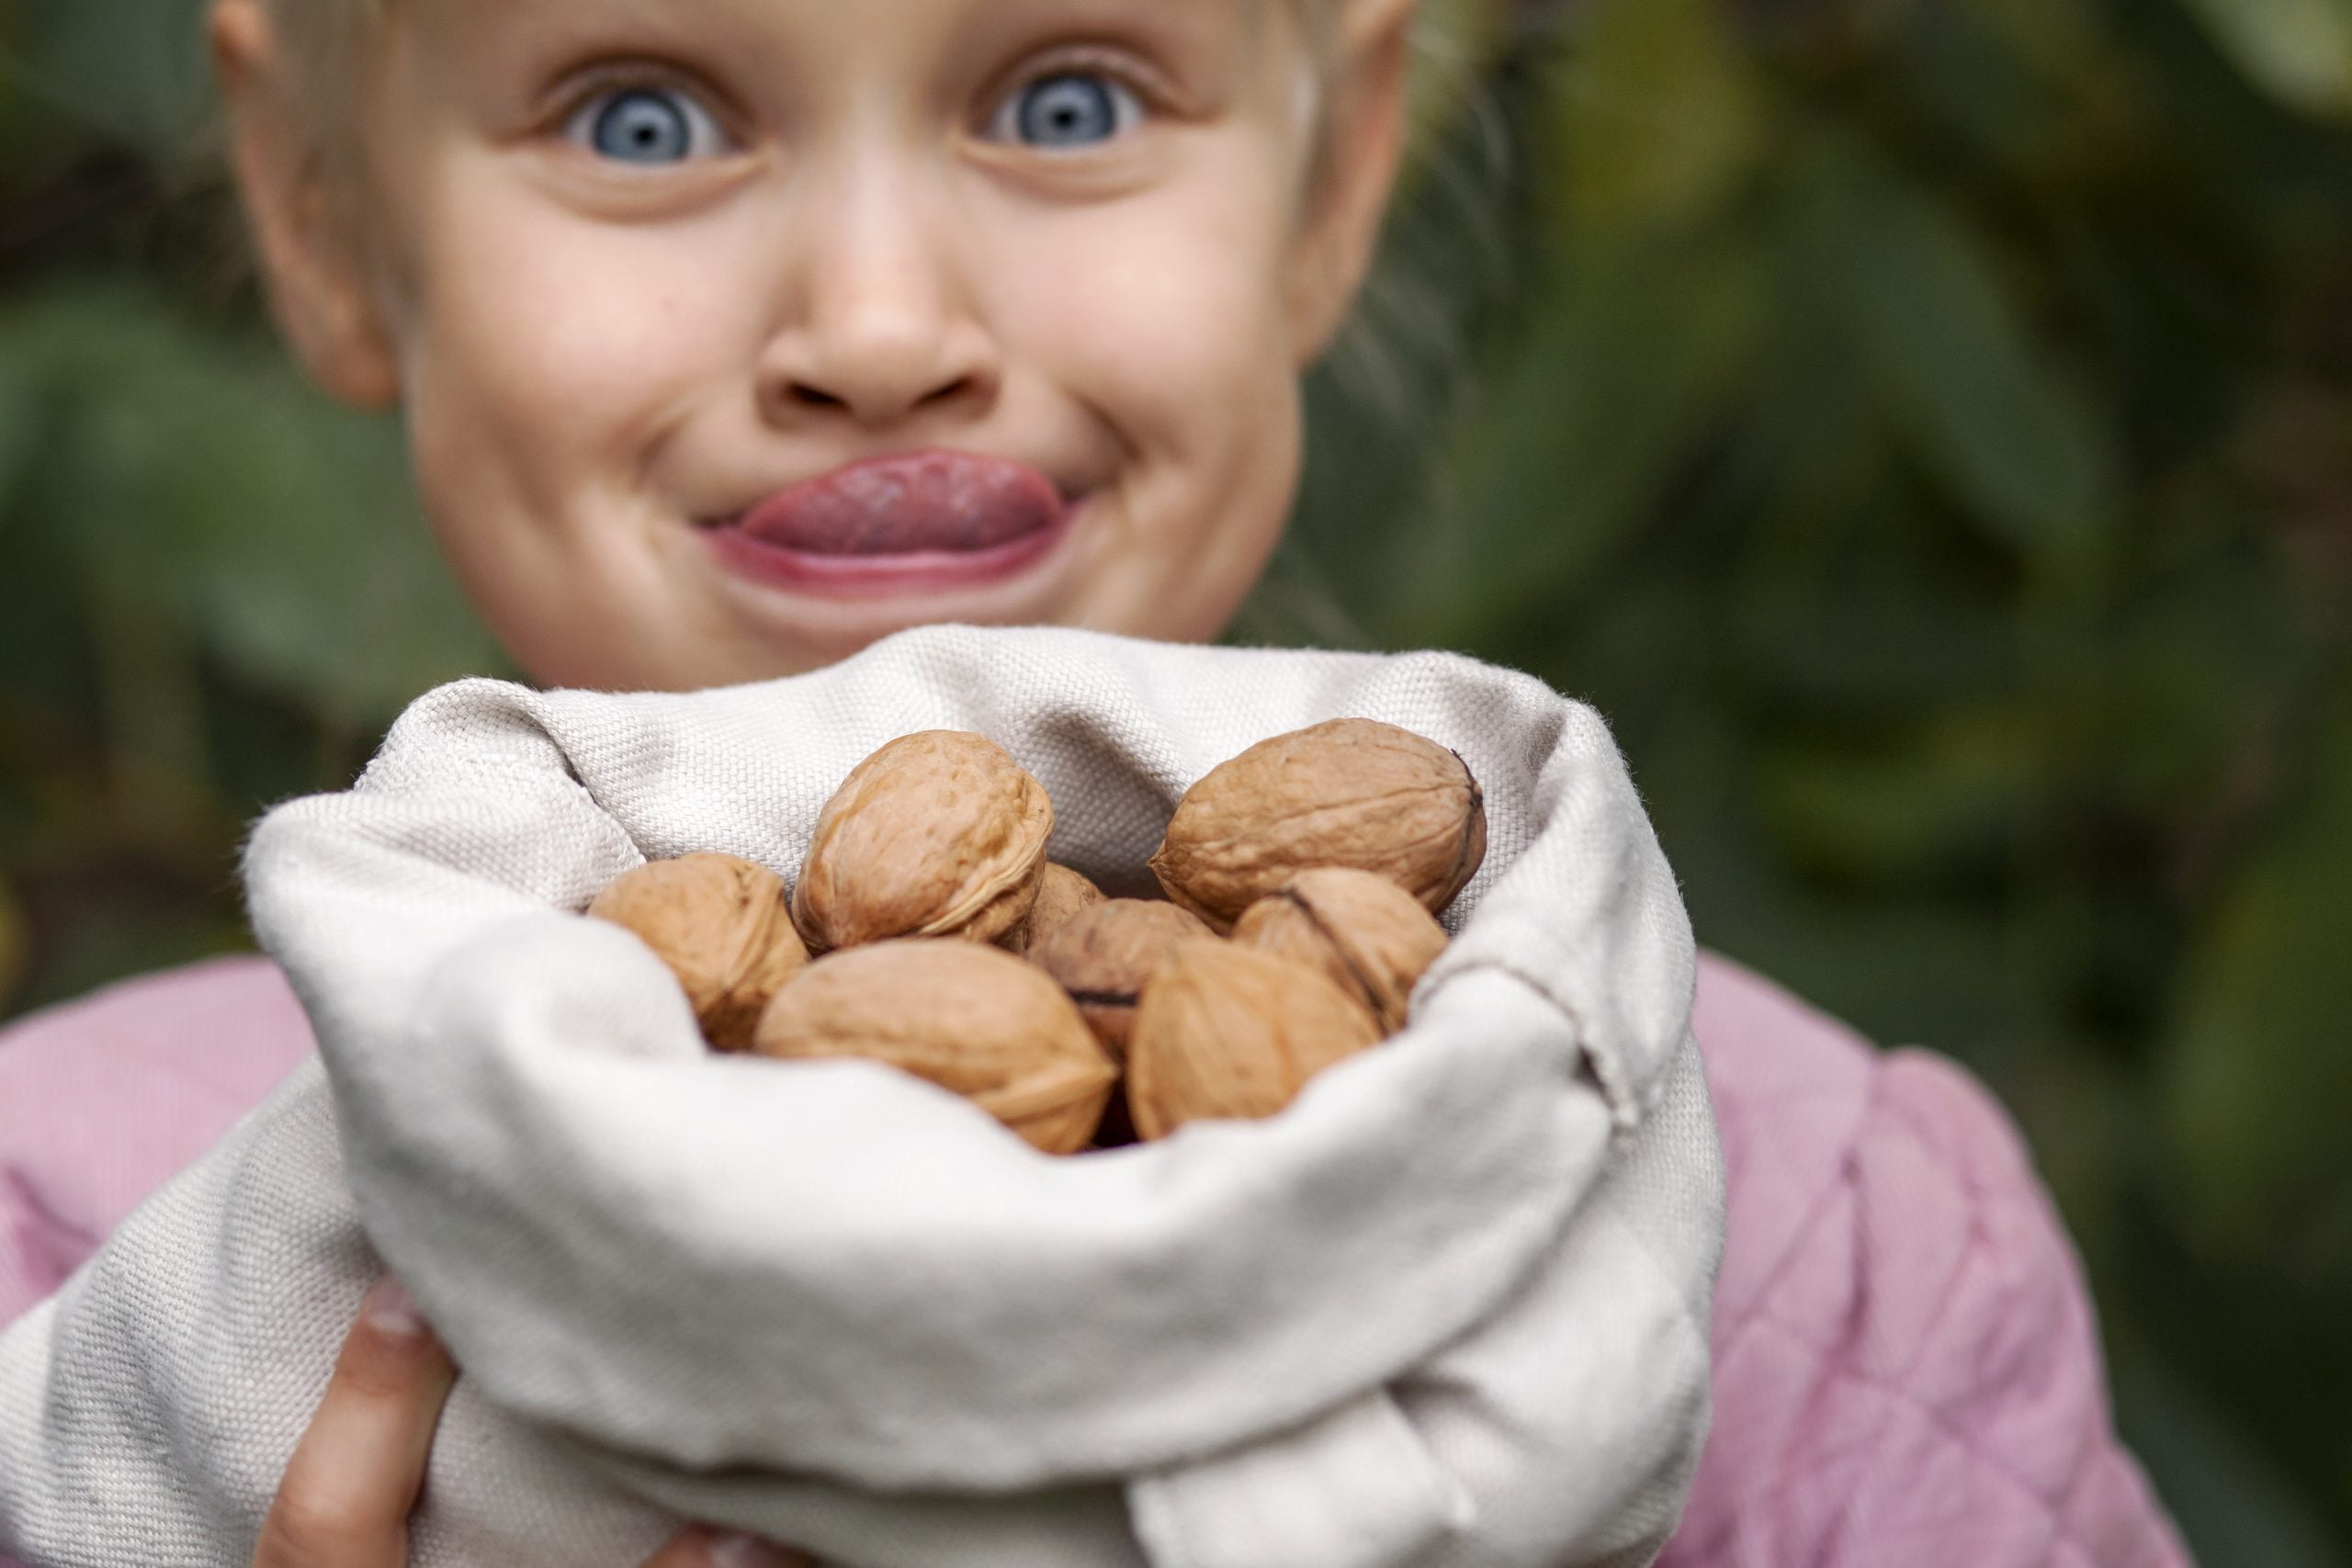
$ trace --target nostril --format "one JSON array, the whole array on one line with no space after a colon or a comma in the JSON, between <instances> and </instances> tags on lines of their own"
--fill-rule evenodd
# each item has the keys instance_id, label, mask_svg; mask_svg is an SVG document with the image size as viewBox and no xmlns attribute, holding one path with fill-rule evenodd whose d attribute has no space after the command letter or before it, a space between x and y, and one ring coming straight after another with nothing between
<instances>
[{"instance_id":1,"label":"nostril","mask_svg":"<svg viewBox=\"0 0 2352 1568\"><path fill-rule=\"evenodd\" d=\"M965 376L933 389L921 398L917 406L927 406L954 400L970 389L973 384L972 378Z\"/></svg>"},{"instance_id":2,"label":"nostril","mask_svg":"<svg viewBox=\"0 0 2352 1568\"><path fill-rule=\"evenodd\" d=\"M918 412L930 412L993 397L998 382L991 367L934 367L947 373L935 377L905 373L905 368L880 364L830 373L827 367L805 366L759 379L756 394L765 417L788 419L796 415L847 416L863 423L887 423Z\"/></svg>"}]
</instances>

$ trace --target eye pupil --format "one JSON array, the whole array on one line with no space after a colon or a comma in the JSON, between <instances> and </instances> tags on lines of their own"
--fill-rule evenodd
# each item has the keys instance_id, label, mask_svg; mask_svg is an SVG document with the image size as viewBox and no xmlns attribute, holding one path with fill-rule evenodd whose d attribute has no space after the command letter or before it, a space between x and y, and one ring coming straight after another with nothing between
<instances>
[{"instance_id":1,"label":"eye pupil","mask_svg":"<svg viewBox=\"0 0 2352 1568\"><path fill-rule=\"evenodd\" d=\"M678 162L693 154L695 130L693 120L672 95L645 90L634 90L615 95L595 114L592 138L596 151L606 157L632 163Z\"/></svg>"},{"instance_id":2,"label":"eye pupil","mask_svg":"<svg viewBox=\"0 0 2352 1568\"><path fill-rule=\"evenodd\" d=\"M1110 85L1095 75L1066 74L1041 80L1024 90L1019 108L1019 128L1023 140L1036 145L1054 147L1078 146L1109 139L1119 131L1119 105Z\"/></svg>"}]
</instances>

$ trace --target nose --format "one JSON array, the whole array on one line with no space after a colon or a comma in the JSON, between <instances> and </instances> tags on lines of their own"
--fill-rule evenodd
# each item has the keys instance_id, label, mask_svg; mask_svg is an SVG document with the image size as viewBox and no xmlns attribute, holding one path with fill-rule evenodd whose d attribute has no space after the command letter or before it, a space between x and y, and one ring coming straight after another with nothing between
<instances>
[{"instance_id":1,"label":"nose","mask_svg":"<svg viewBox=\"0 0 2352 1568\"><path fill-rule=\"evenodd\" d=\"M903 175L869 165L847 170L791 210L785 310L759 366L758 393L763 419L787 428L827 417L845 418L865 427L885 427L923 412L982 409L994 401L1003 374L998 343L976 310L942 200Z\"/></svg>"}]
</instances>

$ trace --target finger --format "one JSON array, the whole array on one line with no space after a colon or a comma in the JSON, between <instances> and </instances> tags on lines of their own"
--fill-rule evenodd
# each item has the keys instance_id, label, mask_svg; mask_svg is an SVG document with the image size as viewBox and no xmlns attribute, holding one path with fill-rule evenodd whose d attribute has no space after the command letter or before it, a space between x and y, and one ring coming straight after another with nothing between
<instances>
[{"instance_id":1,"label":"finger","mask_svg":"<svg viewBox=\"0 0 2352 1568\"><path fill-rule=\"evenodd\" d=\"M456 1374L455 1367L399 1282L388 1275L368 1295L343 1348L329 1385L285 1472L257 1547L253 1568L406 1568L406 1522L422 1489L434 1433Z\"/></svg>"},{"instance_id":2,"label":"finger","mask_svg":"<svg viewBox=\"0 0 2352 1568\"><path fill-rule=\"evenodd\" d=\"M816 1568L815 1560L807 1554L747 1535L719 1531L706 1526L695 1526L681 1534L644 1564L641 1568Z\"/></svg>"}]
</instances>

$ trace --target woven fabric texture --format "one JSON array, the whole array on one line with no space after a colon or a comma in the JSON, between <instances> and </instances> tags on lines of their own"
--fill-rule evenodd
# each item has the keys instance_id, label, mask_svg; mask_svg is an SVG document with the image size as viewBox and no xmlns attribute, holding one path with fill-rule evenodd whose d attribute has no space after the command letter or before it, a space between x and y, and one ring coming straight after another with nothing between
<instances>
[{"instance_id":1,"label":"woven fabric texture","mask_svg":"<svg viewBox=\"0 0 2352 1568\"><path fill-rule=\"evenodd\" d=\"M416 704L354 791L282 807L257 831L247 862L255 927L311 1013L322 1055L129 1222L55 1299L0 1337L0 1539L38 1564L240 1564L364 1291L386 1262L402 1276L466 1371L442 1427L413 1551L420 1568L632 1568L684 1517L763 1531L851 1568L1395 1568L1645 1562L1672 1529L1706 1427L1707 1319L1722 1227L1722 1168L1690 1027L1694 954L1679 897L1621 761L1598 717L1528 678L1443 655L1375 657L1170 648L1070 632L929 628L801 679L697 695L608 696L464 682ZM989 734L1045 781L1057 805L1056 858L1130 889L1185 786L1264 737L1346 714L1400 723L1460 750L1487 789L1490 850L1404 1035L1324 1075L1279 1119L1191 1127L1161 1145L1049 1160L954 1098L869 1064L779 1065L708 1055L668 973L628 934L578 914L603 883L647 858L722 849L793 874L820 805L854 762L894 736L942 727Z\"/></svg>"}]
</instances>

